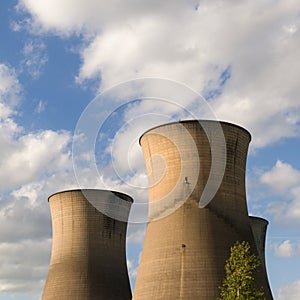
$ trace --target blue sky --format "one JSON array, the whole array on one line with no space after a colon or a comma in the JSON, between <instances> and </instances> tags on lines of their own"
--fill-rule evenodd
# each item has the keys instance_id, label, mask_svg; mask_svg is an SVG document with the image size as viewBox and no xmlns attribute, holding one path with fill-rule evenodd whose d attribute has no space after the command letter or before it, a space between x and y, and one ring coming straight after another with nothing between
<instances>
[{"instance_id":1,"label":"blue sky","mask_svg":"<svg viewBox=\"0 0 300 300\"><path fill-rule=\"evenodd\" d=\"M137 142L139 136L146 130L156 125L193 116L199 118L214 118L239 124L249 130L252 136L247 166L247 200L250 214L266 218L270 222L267 238L267 262L270 283L276 300L298 300L300 296L300 239L299 235L300 217L300 89L299 85L300 63L300 15L299 2L295 0L280 1L264 0L254 3L250 1L162 1L114 0L110 1L28 0L11 1L5 0L0 3L0 243L0 299L39 299L47 273L51 248L51 223L47 197L56 191L78 187L94 187L116 189L132 195L137 203L145 203L147 199L147 181L142 154ZM127 243L129 272L134 283L143 240L145 215L141 214L138 224L130 224ZM80 131L85 126L98 126L96 148L80 148ZM90 150L94 150L99 175L89 171ZM91 111L85 110L90 103Z\"/></svg>"}]
</instances>

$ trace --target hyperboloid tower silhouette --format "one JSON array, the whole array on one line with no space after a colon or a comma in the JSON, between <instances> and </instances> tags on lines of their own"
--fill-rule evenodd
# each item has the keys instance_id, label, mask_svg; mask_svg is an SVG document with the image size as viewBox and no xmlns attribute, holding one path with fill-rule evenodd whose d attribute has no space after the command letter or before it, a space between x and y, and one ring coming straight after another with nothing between
<instances>
[{"instance_id":1,"label":"hyperboloid tower silhouette","mask_svg":"<svg viewBox=\"0 0 300 300\"><path fill-rule=\"evenodd\" d=\"M266 223L261 219L249 218L246 200L245 185L245 171L248 146L251 139L249 132L238 126L226 122L208 121L183 121L155 127L143 134L140 140L146 163L149 181L149 218L133 298L135 300L169 300L180 299L215 300L219 295L219 288L225 276L224 265L230 254L230 248L237 241L249 241L253 253L260 256L262 262L256 280L257 287L262 286L267 299L273 299L269 287L264 260L264 242Z\"/></svg>"},{"instance_id":2,"label":"hyperboloid tower silhouette","mask_svg":"<svg viewBox=\"0 0 300 300\"><path fill-rule=\"evenodd\" d=\"M125 194L103 190L72 190L57 193L49 197L51 211L53 235L50 266L42 297L42 300L111 300L121 300L131 299L131 291L127 272L125 246L127 222L132 199ZM104 212L108 213L113 210L118 219L109 218Z\"/></svg>"}]
</instances>

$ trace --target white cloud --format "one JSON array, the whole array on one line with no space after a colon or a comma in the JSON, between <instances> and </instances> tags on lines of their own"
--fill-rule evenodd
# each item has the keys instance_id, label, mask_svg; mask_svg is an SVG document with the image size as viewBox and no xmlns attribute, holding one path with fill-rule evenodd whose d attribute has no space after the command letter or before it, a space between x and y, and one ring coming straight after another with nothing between
<instances>
[{"instance_id":1,"label":"white cloud","mask_svg":"<svg viewBox=\"0 0 300 300\"><path fill-rule=\"evenodd\" d=\"M130 244L142 244L144 240L145 232L145 228L141 229L137 228L137 230L135 227L135 230L130 230L127 235L127 243ZM131 228L136 225L136 224L132 225L131 224Z\"/></svg>"},{"instance_id":2,"label":"white cloud","mask_svg":"<svg viewBox=\"0 0 300 300\"><path fill-rule=\"evenodd\" d=\"M14 71L5 65L0 64L0 107L1 109L0 116L0 187L1 191L12 189L37 178L43 174L50 174L70 167L70 152L68 148L71 138L70 133L66 131L56 131L47 130L35 132L26 132L14 119L14 115L17 114L17 106L20 101L22 89Z\"/></svg>"},{"instance_id":3,"label":"white cloud","mask_svg":"<svg viewBox=\"0 0 300 300\"><path fill-rule=\"evenodd\" d=\"M138 269L138 265L135 265L133 261L129 260L127 260L127 265L129 276L131 281L135 281L137 274Z\"/></svg>"},{"instance_id":4,"label":"white cloud","mask_svg":"<svg viewBox=\"0 0 300 300\"><path fill-rule=\"evenodd\" d=\"M40 32L50 31L63 36L75 33L85 32L86 30L93 31L101 31L104 26L113 26L118 25L138 16L144 17L145 15L160 15L168 18L173 15L179 17L181 13L185 10L187 5L193 10L197 2L193 0L183 1L176 3L169 1L161 2L157 0L149 2L142 2L134 0L121 1L119 0L113 0L109 2L105 2L96 0L90 0L86 1L82 0L75 1L67 0L62 3L60 0L46 0L42 2L35 0L20 0L17 6L17 10L24 10L28 12L32 15L34 29ZM38 30L38 26L43 27Z\"/></svg>"},{"instance_id":5,"label":"white cloud","mask_svg":"<svg viewBox=\"0 0 300 300\"><path fill-rule=\"evenodd\" d=\"M273 216L275 221L281 224L288 224L294 226L299 223L300 217L300 199L299 195L300 189L300 170L295 169L292 165L285 163L281 161L277 161L275 165L271 170L267 171L260 176L260 182L268 186L272 194L280 195L281 201L274 201L268 205L266 212L272 216Z\"/></svg>"},{"instance_id":6,"label":"white cloud","mask_svg":"<svg viewBox=\"0 0 300 300\"><path fill-rule=\"evenodd\" d=\"M30 132L26 133L24 129L14 121L14 115L17 114L17 107L20 101L22 93L22 88L14 71L4 64L0 64L0 140L0 191L10 189L34 179L39 175L46 172L51 172L65 168L70 155L67 147L70 140L70 134L64 131L56 132L48 130L37 132Z\"/></svg>"},{"instance_id":7,"label":"white cloud","mask_svg":"<svg viewBox=\"0 0 300 300\"><path fill-rule=\"evenodd\" d=\"M275 254L278 256L292 256L292 246L289 240L287 240L285 241L276 248L275 249Z\"/></svg>"},{"instance_id":8,"label":"white cloud","mask_svg":"<svg viewBox=\"0 0 300 300\"><path fill-rule=\"evenodd\" d=\"M299 31L300 20L296 12L298 7L297 1L276 2L270 7L270 1L237 3L202 1L196 10L196 2L182 2L175 4L169 0L156 7L156 1L149 4L133 1L111 2L104 4L98 1L72 2L45 1L41 4L33 0L19 1L25 10L31 13L33 25L39 24L42 30L63 36L79 33L83 35L81 51L82 63L77 78L78 83L97 78L101 78L101 90L127 79L146 76L168 77L186 83L198 91L219 95L209 101L219 119L237 123L249 129L253 135L252 148L263 147L281 139L299 135L300 107L299 89L297 80L300 69L298 49L300 44ZM135 141L140 132L154 125L146 122L142 126L138 125L125 127L114 139L114 146L109 145L108 149L113 149L114 161L122 180L127 170L131 169L133 174L141 174L144 167L141 157L136 159L139 146ZM174 107L152 104L152 108L144 103L128 108L125 121L149 111L166 115L178 114ZM278 206L295 219L298 214L299 206L296 200L292 203L276 203L269 207L269 211ZM183 105L191 107L196 117L204 116L196 100L188 98ZM288 176L281 182L277 181L276 188L285 190ZM146 88L140 88L146 94L150 91ZM116 182L112 180L113 186L121 187ZM165 88L157 85L158 91ZM125 96L131 95L129 90ZM136 90L136 84L131 88ZM110 169L109 174L114 170Z\"/></svg>"},{"instance_id":9,"label":"white cloud","mask_svg":"<svg viewBox=\"0 0 300 300\"><path fill-rule=\"evenodd\" d=\"M0 64L0 189L1 193L0 198L0 291L10 293L25 292L39 298L48 269L50 249L51 244L50 239L51 232L50 213L47 201L50 192L55 192L57 187L70 186L70 171L72 167L69 149L70 133L63 131L56 132L49 130L34 132L26 132L15 120L22 94L22 88L14 71L6 65Z\"/></svg>"},{"instance_id":10,"label":"white cloud","mask_svg":"<svg viewBox=\"0 0 300 300\"><path fill-rule=\"evenodd\" d=\"M2 293L7 292L22 292L26 289L36 300L40 296L40 292L43 287L45 279L47 275L50 258L51 240L47 239L48 240L34 241L30 240L22 242L10 243L0 243L0 290Z\"/></svg>"},{"instance_id":11,"label":"white cloud","mask_svg":"<svg viewBox=\"0 0 300 300\"><path fill-rule=\"evenodd\" d=\"M128 22L127 26L117 27L113 26L104 31L103 34L96 36L82 53L83 64L78 77L79 82L88 79L101 76L101 88L104 89L120 82L138 77L150 76L168 78L184 82L197 88L203 85L205 76L212 72L207 65L209 62L199 60L199 55L200 49L190 49L188 40L191 33L192 28L187 28L183 29L180 20L176 23L170 24L168 18L149 15L139 19L133 19Z\"/></svg>"},{"instance_id":12,"label":"white cloud","mask_svg":"<svg viewBox=\"0 0 300 300\"><path fill-rule=\"evenodd\" d=\"M276 256L283 257L287 257L300 256L300 245L299 241L296 241L286 240L278 244L274 244L272 247L274 248L275 254Z\"/></svg>"},{"instance_id":13,"label":"white cloud","mask_svg":"<svg viewBox=\"0 0 300 300\"><path fill-rule=\"evenodd\" d=\"M35 40L30 40L25 43L25 44L22 51L23 57L23 59L21 63L22 67L27 71L32 78L37 79L41 74L43 67L46 63L48 60L48 56L46 52L46 45L42 42Z\"/></svg>"},{"instance_id":14,"label":"white cloud","mask_svg":"<svg viewBox=\"0 0 300 300\"><path fill-rule=\"evenodd\" d=\"M268 185L271 189L277 192L286 193L288 189L296 186L299 185L300 181L300 171L293 168L291 165L278 160L273 168L270 170L261 175L260 179L261 183Z\"/></svg>"},{"instance_id":15,"label":"white cloud","mask_svg":"<svg viewBox=\"0 0 300 300\"><path fill-rule=\"evenodd\" d=\"M2 197L0 203L0 291L30 293L40 294L42 290L44 282L46 278L49 265L49 256L51 248L50 240L51 236L50 209L47 199L49 195L58 191L79 188L71 169L66 171L61 171L46 177L23 185L18 189L13 191L7 196ZM140 225L132 224L130 232L130 246L140 244L143 238L143 231ZM99 188L104 187L100 179L89 175L88 170L82 170L86 179L85 187ZM121 184L116 181L107 181L106 185L118 191L133 190L126 184ZM132 281L134 280L137 270L137 265L133 260L129 270ZM23 252L18 255L18 251ZM1 260L1 256L6 258ZM39 250L40 254L36 254Z\"/></svg>"},{"instance_id":16,"label":"white cloud","mask_svg":"<svg viewBox=\"0 0 300 300\"><path fill-rule=\"evenodd\" d=\"M293 224L297 225L296 224L298 225L300 220L300 198L299 194L300 190L300 186L296 187L298 188L295 188L291 191L293 199L291 203L288 206L286 211L286 215L290 220L296 222Z\"/></svg>"},{"instance_id":17,"label":"white cloud","mask_svg":"<svg viewBox=\"0 0 300 300\"><path fill-rule=\"evenodd\" d=\"M12 114L12 110L9 107L4 104L0 102L0 119L3 119L8 118L6 117Z\"/></svg>"},{"instance_id":18,"label":"white cloud","mask_svg":"<svg viewBox=\"0 0 300 300\"><path fill-rule=\"evenodd\" d=\"M300 280L298 280L296 281L283 287L279 288L278 293L277 299L280 300L296 300L300 299Z\"/></svg>"},{"instance_id":19,"label":"white cloud","mask_svg":"<svg viewBox=\"0 0 300 300\"><path fill-rule=\"evenodd\" d=\"M1 104L0 118L4 118L8 116L12 111L12 110L20 101L21 96L22 92L22 87L19 82L15 72L14 69L10 68L6 65L4 64L0 64L0 106ZM4 110L7 112L3 113L3 111Z\"/></svg>"},{"instance_id":20,"label":"white cloud","mask_svg":"<svg viewBox=\"0 0 300 300\"><path fill-rule=\"evenodd\" d=\"M83 34L81 51L82 63L76 80L81 83L94 78L101 78L101 90L123 81L146 76L169 78L182 82L208 95L218 95L210 102L219 119L237 123L249 129L253 136L253 147L263 147L284 137L299 136L300 106L299 88L297 79L300 71L300 63L298 51L300 44L298 5L297 0L290 0L283 2L271 2L267 0L259 2L235 2L187 1L141 2L134 0L104 2L95 0L83 1L52 1L20 0L18 8L31 14L31 24L37 33L52 33L64 36ZM222 78L225 69L229 71L227 81ZM204 116L199 112L198 117Z\"/></svg>"},{"instance_id":21,"label":"white cloud","mask_svg":"<svg viewBox=\"0 0 300 300\"><path fill-rule=\"evenodd\" d=\"M157 125L161 124L162 120L165 122L171 122L167 117L162 115L161 111L161 115L149 114L142 114L137 113L135 118L133 117L126 122L117 132L110 144L112 159L113 157L113 165L116 172L121 176L128 173L135 174L136 172L145 173L145 164L143 155L141 147L139 144L139 139L142 134L148 129ZM135 114L137 110L133 110L132 114ZM147 185L146 181L143 186Z\"/></svg>"},{"instance_id":22,"label":"white cloud","mask_svg":"<svg viewBox=\"0 0 300 300\"><path fill-rule=\"evenodd\" d=\"M69 133L65 131L56 132L49 130L34 132L25 132L25 129L15 122L14 115L17 114L17 106L20 100L22 88L13 70L2 64L0 66L0 105L1 109L0 128L0 190L3 191L15 188L20 185L35 179L43 174L54 172L67 168L70 157L68 146L71 138Z\"/></svg>"},{"instance_id":23,"label":"white cloud","mask_svg":"<svg viewBox=\"0 0 300 300\"><path fill-rule=\"evenodd\" d=\"M47 274L49 266L51 246L51 233L50 208L47 199L50 195L61 190L65 190L74 188L78 188L71 168L68 170L61 170L25 184L9 193L3 193L0 199L0 292L29 294L39 300ZM95 178L90 178L87 173L87 180L90 184Z\"/></svg>"},{"instance_id":24,"label":"white cloud","mask_svg":"<svg viewBox=\"0 0 300 300\"><path fill-rule=\"evenodd\" d=\"M26 134L19 137L14 137L14 129L8 128L9 133L4 136L0 136L1 154L0 162L1 166L0 175L0 189L2 190L12 188L30 181L47 172L54 172L66 168L70 158L70 154L67 148L68 144L70 141L70 136L68 132L56 132L48 130L35 133ZM16 124L12 121L11 126L16 126ZM12 176L8 176L8 174L15 174Z\"/></svg>"},{"instance_id":25,"label":"white cloud","mask_svg":"<svg viewBox=\"0 0 300 300\"><path fill-rule=\"evenodd\" d=\"M12 197L8 197L10 198L3 200L8 203L1 203L0 223L1 225L1 236L0 243L6 243L19 242L30 239L38 240L48 236L49 239L50 229L50 220L49 209L47 206L47 198L43 199L39 198L39 202L32 204L32 199L25 197L18 199Z\"/></svg>"}]
</instances>

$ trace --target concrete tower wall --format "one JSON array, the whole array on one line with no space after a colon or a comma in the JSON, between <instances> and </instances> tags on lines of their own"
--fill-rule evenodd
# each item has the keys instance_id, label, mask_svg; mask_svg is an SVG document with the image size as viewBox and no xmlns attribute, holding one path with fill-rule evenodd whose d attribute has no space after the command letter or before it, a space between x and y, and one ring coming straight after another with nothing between
<instances>
[{"instance_id":1,"label":"concrete tower wall","mask_svg":"<svg viewBox=\"0 0 300 300\"><path fill-rule=\"evenodd\" d=\"M198 121L184 121L186 122L173 123L157 127L147 132L141 137L140 141L144 154L149 180L149 219L139 268L134 293L134 300L167 299L188 299L215 300L219 294L219 288L225 275L224 267L230 253L230 248L237 240L249 242L254 253L258 254L252 232L248 215L245 191L245 170L247 151L250 140L250 134L242 128L228 123L220 123L212 121L201 121L201 126ZM257 282L258 286L263 286L268 300L272 298L265 273L261 270ZM199 200L204 193L207 185L211 186L207 197L212 196L211 202L204 198L204 208L199 208Z\"/></svg>"},{"instance_id":2,"label":"concrete tower wall","mask_svg":"<svg viewBox=\"0 0 300 300\"><path fill-rule=\"evenodd\" d=\"M265 247L266 235L267 227L269 223L267 220L259 217L250 216L250 222L251 226L258 252L263 268L266 269L265 254Z\"/></svg>"},{"instance_id":3,"label":"concrete tower wall","mask_svg":"<svg viewBox=\"0 0 300 300\"><path fill-rule=\"evenodd\" d=\"M49 197L49 201L51 210L53 235L51 260L47 279L45 285L42 300L67 300L74 299L78 300L119 299L131 299L131 291L127 271L125 245L127 223L109 218L99 210L99 207L109 209L110 205L115 206L115 203L121 200L127 203L122 210L124 214L128 216L132 199L128 196L120 193L101 190L74 190L55 194Z\"/></svg>"}]
</instances>

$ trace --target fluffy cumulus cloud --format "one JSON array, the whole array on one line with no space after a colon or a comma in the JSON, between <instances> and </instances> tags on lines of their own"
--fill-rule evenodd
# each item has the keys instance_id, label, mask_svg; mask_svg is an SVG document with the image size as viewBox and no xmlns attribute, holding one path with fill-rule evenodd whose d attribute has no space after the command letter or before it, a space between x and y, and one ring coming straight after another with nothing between
<instances>
[{"instance_id":1,"label":"fluffy cumulus cloud","mask_svg":"<svg viewBox=\"0 0 300 300\"><path fill-rule=\"evenodd\" d=\"M51 229L50 212L47 197L60 190L75 189L80 187L89 188L107 188L127 193L141 201L146 201L145 189L137 190L133 194L134 186L138 186L145 181L145 174L140 174L130 177L125 183L122 179L111 176L93 176L88 168L82 166L76 175L84 180L78 182L73 171L72 159L70 150L71 142L71 132L50 130L28 131L17 122L15 117L18 113L18 106L22 98L22 87L14 71L6 65L0 65L0 102L1 107L0 128L0 214L0 291L8 293L26 292L35 297L39 298L47 273L49 263L51 246ZM134 228L130 242L139 243L143 237L143 231ZM133 279L136 275L137 264L130 266L130 273ZM110 175L113 171L107 166Z\"/></svg>"},{"instance_id":2,"label":"fluffy cumulus cloud","mask_svg":"<svg viewBox=\"0 0 300 300\"><path fill-rule=\"evenodd\" d=\"M262 174L260 179L262 183L267 185L272 189L276 191L284 194L287 190L296 186L299 185L300 179L300 171L293 168L290 164L282 162L283 161L278 160L275 165L272 169Z\"/></svg>"},{"instance_id":3,"label":"fluffy cumulus cloud","mask_svg":"<svg viewBox=\"0 0 300 300\"><path fill-rule=\"evenodd\" d=\"M291 165L287 163L281 161L277 161L274 167L261 175L260 180L261 183L267 186L272 194L280 198L280 200L270 203L267 209L267 213L273 216L275 221L281 224L292 225L299 224L300 210L300 200L299 196L300 188L300 170L296 169Z\"/></svg>"},{"instance_id":4,"label":"fluffy cumulus cloud","mask_svg":"<svg viewBox=\"0 0 300 300\"><path fill-rule=\"evenodd\" d=\"M37 290L39 290L43 287L44 281L48 268L47 262L49 261L51 245L51 239L35 242L29 240L21 243L0 243L0 255L1 261L0 266L1 270L0 279L0 290L2 293L10 291L17 292L26 290L31 293L34 299L38 299Z\"/></svg>"},{"instance_id":5,"label":"fluffy cumulus cloud","mask_svg":"<svg viewBox=\"0 0 300 300\"><path fill-rule=\"evenodd\" d=\"M277 299L280 300L298 300L300 297L300 280L298 280L286 286L279 289Z\"/></svg>"},{"instance_id":6,"label":"fluffy cumulus cloud","mask_svg":"<svg viewBox=\"0 0 300 300\"><path fill-rule=\"evenodd\" d=\"M300 254L300 244L294 243L289 240L286 240L281 243L276 245L274 245L275 255L281 257L291 257Z\"/></svg>"},{"instance_id":7,"label":"fluffy cumulus cloud","mask_svg":"<svg viewBox=\"0 0 300 300\"><path fill-rule=\"evenodd\" d=\"M57 191L78 188L78 184L72 173L72 169L59 170L42 178L38 178L20 186L9 193L4 193L0 198L0 292L9 295L20 293L30 295L30 299L40 299L43 287L46 279L49 266L51 246L51 231L50 208L47 200L48 196ZM82 170L86 179L83 187L100 188L105 185L98 179L92 177L87 170ZM130 268L130 274L132 279L136 278L137 264L133 259ZM134 229L131 235L135 236L133 243L140 241L143 233ZM118 182L108 182L107 185L119 190L127 188L121 185L117 188ZM137 235L133 232L137 231Z\"/></svg>"},{"instance_id":8,"label":"fluffy cumulus cloud","mask_svg":"<svg viewBox=\"0 0 300 300\"><path fill-rule=\"evenodd\" d=\"M190 86L208 98L218 118L245 126L253 133L253 147L261 147L277 141L283 137L299 136L299 112L300 108L299 89L297 78L300 70L300 62L298 58L298 51L300 44L300 23L298 1L294 0L272 2L265 0L259 3L248 1L235 2L215 1L159 1L144 2L133 0L104 2L95 0L83 1L55 1L19 0L18 10L29 13L26 25L31 27L31 31L40 34L54 34L64 37L80 34L83 38L80 52L82 63L76 80L81 83L98 77L102 90L126 80L150 76L175 79ZM198 117L204 116L199 112Z\"/></svg>"},{"instance_id":9,"label":"fluffy cumulus cloud","mask_svg":"<svg viewBox=\"0 0 300 300\"><path fill-rule=\"evenodd\" d=\"M70 139L69 133L63 132L55 132L47 130L35 133L24 134L17 138L10 134L5 138L5 151L3 151L0 161L1 166L0 177L1 182L0 187L1 190L11 188L27 182L36 178L46 172L52 172L66 167L69 159L69 152L65 149ZM14 176L7 176L7 174L14 174ZM0 145L4 144L3 139Z\"/></svg>"},{"instance_id":10,"label":"fluffy cumulus cloud","mask_svg":"<svg viewBox=\"0 0 300 300\"><path fill-rule=\"evenodd\" d=\"M71 167L69 146L70 142L70 134L64 131L56 132L49 130L34 132L28 132L16 122L15 116L18 115L18 105L22 99L22 87L13 69L4 64L0 64L0 183L0 267L0 292L11 292L26 291L35 295L40 293L47 271L51 246L50 235L50 219L49 208L47 204L47 197L50 192L54 192L54 187L62 187L67 181L69 171Z\"/></svg>"},{"instance_id":11,"label":"fluffy cumulus cloud","mask_svg":"<svg viewBox=\"0 0 300 300\"><path fill-rule=\"evenodd\" d=\"M30 132L27 131L15 121L15 115L18 114L18 107L22 94L22 87L13 69L4 64L0 64L0 152L1 152L0 159L0 191L3 192L12 189L36 179L43 174L50 174L57 170L61 170L69 167L70 153L68 149L71 139L70 133L63 131L57 132L49 130Z\"/></svg>"}]
</instances>

